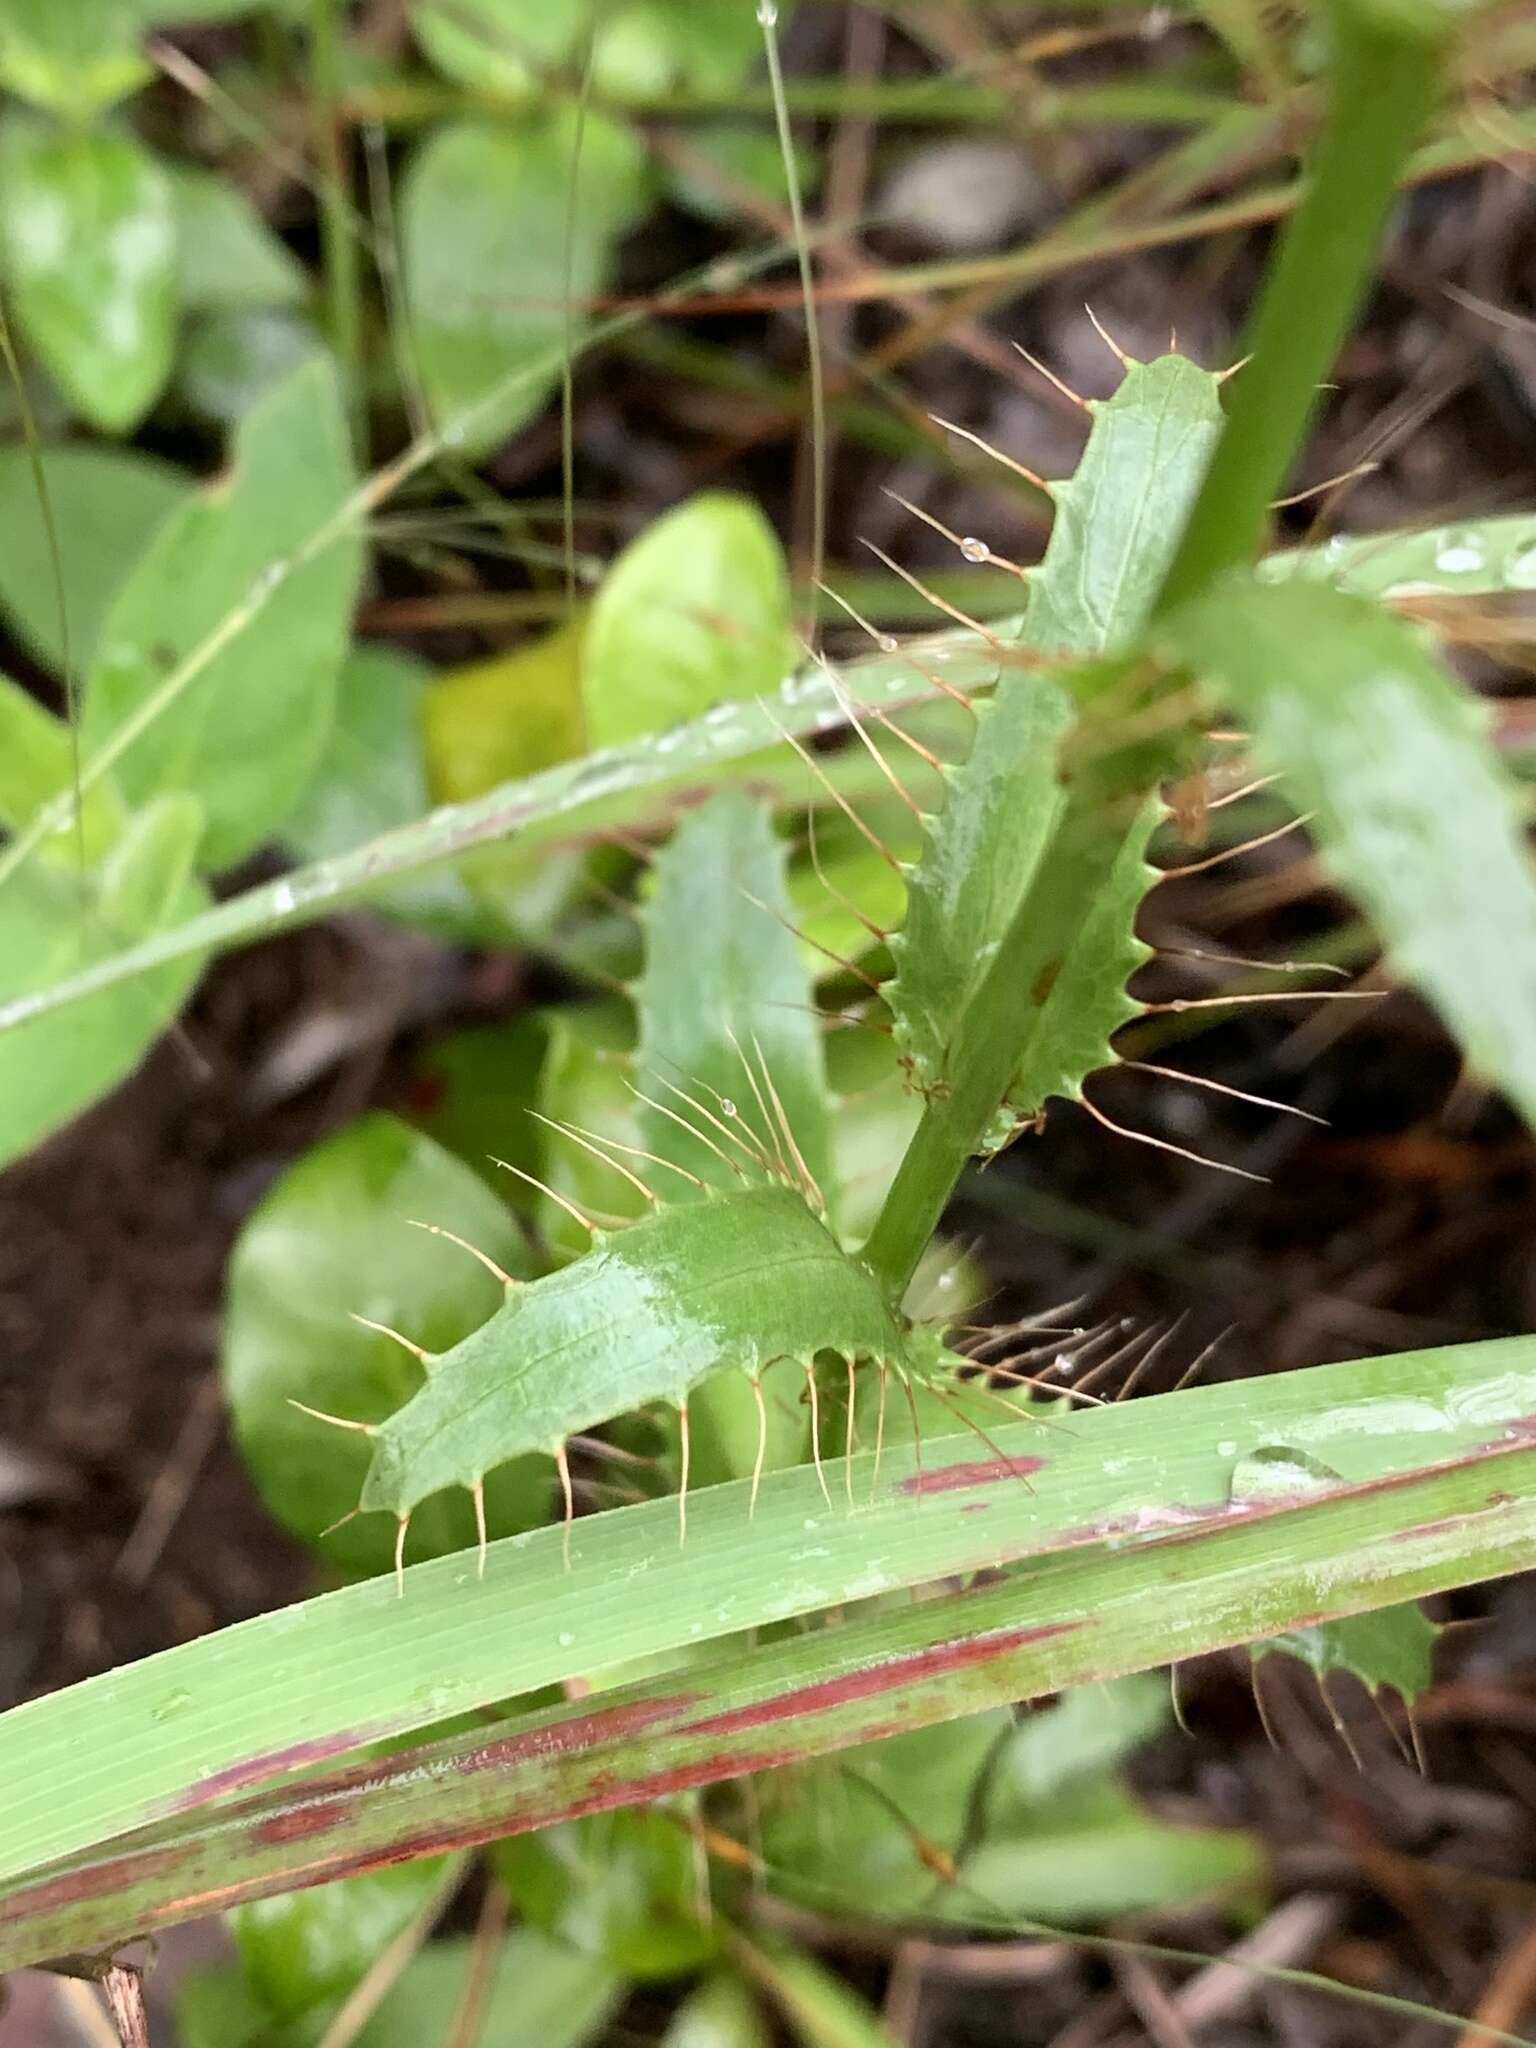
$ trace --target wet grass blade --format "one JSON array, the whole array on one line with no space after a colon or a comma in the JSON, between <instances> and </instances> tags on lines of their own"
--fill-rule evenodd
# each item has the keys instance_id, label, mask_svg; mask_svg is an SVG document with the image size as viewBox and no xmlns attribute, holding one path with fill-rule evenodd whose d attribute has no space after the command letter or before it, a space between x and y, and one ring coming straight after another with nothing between
<instances>
[{"instance_id":1,"label":"wet grass blade","mask_svg":"<svg viewBox=\"0 0 1536 2048\"><path fill-rule=\"evenodd\" d=\"M1536 1540L1536 1448L1528 1429L1503 1432L1499 1443L1437 1465L1421 1462L1437 1433L1417 1435L1418 1456L1394 1473L1318 1494L1284 1495L1250 1514L1227 1509L1126 1547L1058 1556L1024 1576L753 1649L750 1653L477 1732L246 1803L21 1886L0 1899L0 1967L100 1945L245 1899L664 1795L1030 1697L1266 1636L1305 1616L1325 1620L1522 1569ZM1006 1474L967 1475L964 1464L932 1467L933 1497L903 1511L921 1529L929 1509L955 1493L975 1510L973 1541L1019 1486Z\"/></svg>"},{"instance_id":2,"label":"wet grass blade","mask_svg":"<svg viewBox=\"0 0 1536 2048\"><path fill-rule=\"evenodd\" d=\"M1242 1472L1275 1446L1319 1462L1344 1483L1390 1482L1438 1460L1483 1457L1528 1442L1536 1412L1536 1339L1518 1338L1346 1364L1180 1393L997 1430L995 1464L968 1434L926 1445L922 1469L888 1448L876 1499L867 1455L853 1474L857 1509L828 1511L815 1472L804 1467L766 1476L752 1522L746 1480L692 1497L687 1548L678 1548L675 1502L666 1499L577 1522L567 1570L558 1527L492 1545L483 1582L468 1551L410 1569L402 1599L386 1579L363 1583L217 1633L17 1708L0 1719L7 1788L0 1831L0 1879L11 1879L123 1833L457 1714L613 1665L942 1577L1168 1529L1222 1529L1256 1514ZM1181 1652L1157 1610L1145 1662ZM1488 1562L1469 1534L1455 1584L1484 1575ZM1510 1495L1532 1486L1529 1471L1502 1463L1494 1485ZM1270 1629L1293 1626L1319 1604L1314 1597L1274 1612ZM1401 1527L1389 1489L1373 1495L1380 1530Z\"/></svg>"}]
</instances>

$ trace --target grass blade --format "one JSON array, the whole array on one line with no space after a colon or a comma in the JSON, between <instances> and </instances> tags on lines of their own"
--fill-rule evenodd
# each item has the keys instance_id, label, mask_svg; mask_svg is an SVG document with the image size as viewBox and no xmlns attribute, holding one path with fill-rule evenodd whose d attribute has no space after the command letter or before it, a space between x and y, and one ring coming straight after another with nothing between
<instances>
[{"instance_id":1,"label":"grass blade","mask_svg":"<svg viewBox=\"0 0 1536 2048\"><path fill-rule=\"evenodd\" d=\"M493 1544L483 1582L466 1552L410 1569L402 1600L388 1581L369 1581L223 1631L19 1707L0 1719L8 1788L0 1840L0 1880L140 1827L467 1710L605 1667L946 1576L1133 1535L1247 1522L1256 1510L1232 1492L1241 1462L1276 1444L1319 1458L1349 1483L1378 1481L1525 1442L1536 1418L1536 1339L1518 1338L1333 1366L1092 1410L1049 1429L1025 1422L996 1431L998 1453L1037 1473L1031 1492L1014 1468L979 1459L973 1436L927 1444L921 1475L906 1454L887 1449L879 1495L871 1502L865 1461L854 1475L858 1510L827 1512L815 1472L804 1467L767 1476L750 1525L747 1481L701 1491L691 1500L688 1547L678 1549L674 1501L662 1500L578 1522L566 1571L558 1527ZM1271 1627L1293 1626L1316 1600L1275 1615ZM1469 1551L1465 1579L1486 1569ZM1515 1492L1514 1469L1493 1484ZM1164 1632L1157 1654L1178 1651Z\"/></svg>"},{"instance_id":2,"label":"grass blade","mask_svg":"<svg viewBox=\"0 0 1536 2048\"><path fill-rule=\"evenodd\" d=\"M661 1796L984 1709L1265 1636L1306 1615L1327 1619L1522 1569L1536 1540L1536 1450L1528 1430L1508 1436L1502 1448L1309 1497L1284 1498L1252 1516L1226 1512L1144 1543L1059 1557L1027 1576L757 1648L726 1663L631 1685L617 1692L465 1736L231 1809L0 1896L0 1967L90 1948L250 1897ZM972 1503L995 1510L1016 1487L1005 1477L968 1489Z\"/></svg>"}]
</instances>

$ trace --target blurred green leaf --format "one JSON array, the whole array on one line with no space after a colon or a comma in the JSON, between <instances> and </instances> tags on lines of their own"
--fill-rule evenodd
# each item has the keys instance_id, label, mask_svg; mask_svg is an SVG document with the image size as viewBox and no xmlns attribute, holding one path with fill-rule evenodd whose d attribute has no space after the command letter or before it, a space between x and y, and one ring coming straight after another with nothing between
<instances>
[{"instance_id":1,"label":"blurred green leaf","mask_svg":"<svg viewBox=\"0 0 1536 2048\"><path fill-rule=\"evenodd\" d=\"M661 2048L772 2048L772 2034L757 1999L741 1978L723 1971L704 1980L678 2007L662 2037Z\"/></svg>"},{"instance_id":2,"label":"blurred green leaf","mask_svg":"<svg viewBox=\"0 0 1536 2048\"><path fill-rule=\"evenodd\" d=\"M367 1461L366 1438L316 1422L289 1405L294 1400L357 1420L378 1421L418 1391L422 1369L400 1345L349 1320L361 1314L432 1350L446 1348L486 1320L502 1298L497 1282L464 1251L411 1226L413 1219L453 1231L517 1276L529 1272L526 1249L512 1217L473 1172L423 1134L388 1115L376 1112L313 1148L286 1173L249 1218L231 1259L222 1366L237 1440L263 1498L282 1524L349 1573L380 1572L392 1562L395 1530L385 1517L359 1518L322 1539L321 1532L356 1506ZM543 1521L551 1490L547 1460L527 1459L502 1467L486 1481L487 1513L492 1533L510 1533ZM436 1555L476 1543L470 1497L455 1493L425 1502L412 1521L412 1552Z\"/></svg>"},{"instance_id":3,"label":"blurred green leaf","mask_svg":"<svg viewBox=\"0 0 1536 2048\"><path fill-rule=\"evenodd\" d=\"M723 91L740 82L763 58L763 35L755 7L697 6L690 0L623 0L608 10L598 30L594 54L594 78L599 89L618 94L646 95L681 88ZM777 11L786 20L791 9L788 0Z\"/></svg>"},{"instance_id":4,"label":"blurred green leaf","mask_svg":"<svg viewBox=\"0 0 1536 2048\"><path fill-rule=\"evenodd\" d=\"M579 685L583 629L580 622L562 626L514 650L435 675L425 695L420 714L427 775L435 800L455 802L578 755L585 747L585 723Z\"/></svg>"},{"instance_id":5,"label":"blurred green leaf","mask_svg":"<svg viewBox=\"0 0 1536 2048\"><path fill-rule=\"evenodd\" d=\"M937 1728L929 1728L858 1746L839 1759L769 1773L756 1780L762 1807L762 1851L776 1889L813 1907L825 1906L830 1887L859 1902L860 1910L889 1917L928 1910L937 1884L935 1864L924 1859L925 1848L952 1857L961 1849L977 1781L989 1757L1010 1732L1010 1716L998 1709ZM892 1424L899 1424L900 1401L892 1403Z\"/></svg>"},{"instance_id":6,"label":"blurred green leaf","mask_svg":"<svg viewBox=\"0 0 1536 2048\"><path fill-rule=\"evenodd\" d=\"M387 645L356 645L342 664L338 679L334 724L308 790L282 829L285 842L304 860L322 859L361 845L374 836L422 816L431 804L422 754L420 722L428 668L409 653ZM468 940L488 937L494 927L451 866L440 866L381 889L370 901L372 908L443 935Z\"/></svg>"},{"instance_id":7,"label":"blurred green leaf","mask_svg":"<svg viewBox=\"0 0 1536 2048\"><path fill-rule=\"evenodd\" d=\"M815 1908L835 1889L887 1919L920 1912L962 1922L981 1898L1007 1912L1073 1922L1175 1903L1256 1880L1260 1859L1251 1838L1227 1830L1168 1825L1140 1806L1114 1777L1112 1768L1171 1718L1166 1679L1148 1674L1068 1692L1058 1703L1017 1720L1004 1709L851 1749L839 1761L771 1773L759 1780L765 1853L776 1887ZM945 1882L945 1858L959 1860L959 1885ZM896 1412L889 1435L902 1437L902 1417Z\"/></svg>"},{"instance_id":8,"label":"blurred green leaf","mask_svg":"<svg viewBox=\"0 0 1536 2048\"><path fill-rule=\"evenodd\" d=\"M841 962L857 963L879 943L869 926L888 933L900 929L907 897L903 875L845 819L824 809L806 827L815 835L815 861L806 853L792 863L789 878L792 918L811 971L819 983L847 976ZM921 850L922 839L910 810L887 791L854 804L860 817L896 861L914 862Z\"/></svg>"},{"instance_id":9,"label":"blurred green leaf","mask_svg":"<svg viewBox=\"0 0 1536 2048\"><path fill-rule=\"evenodd\" d=\"M472 431L459 431L451 423L521 368L548 365L569 331L579 335L586 324L585 306L607 283L613 246L644 200L645 168L639 145L627 130L592 112L581 126L580 172L570 199L577 133L575 113L565 110L514 129L461 121L441 127L420 147L407 169L401 195L401 233L407 293L419 370L434 411L454 444L474 454L493 447L539 411L559 378L552 366L518 385L489 411L476 413Z\"/></svg>"},{"instance_id":10,"label":"blurred green leaf","mask_svg":"<svg viewBox=\"0 0 1536 2048\"><path fill-rule=\"evenodd\" d=\"M623 1986L590 1956L575 1954L528 1928L516 1928L502 1939L480 2027L473 2040L479 2048L578 2048L599 2036L618 2004ZM409 1967L356 2039L355 2048L420 2048L446 2040L466 1994L473 1957L473 1942L468 1938L431 1944Z\"/></svg>"},{"instance_id":11,"label":"blurred green leaf","mask_svg":"<svg viewBox=\"0 0 1536 2048\"><path fill-rule=\"evenodd\" d=\"M637 988L640 1084L660 1107L647 1105L640 1116L647 1148L714 1188L729 1187L741 1177L746 1146L804 1169L834 1209L830 1107L820 1025L814 1010L814 989L788 921L785 846L775 833L770 807L737 791L723 791L684 817L652 866L653 889L642 911L646 966ZM730 1101L744 1141L735 1147L682 1129L676 1119L678 1086L720 1116L720 1098ZM669 1202L693 1199L700 1192L676 1173L663 1173L656 1188ZM696 1130L707 1129L696 1110L689 1117Z\"/></svg>"},{"instance_id":12,"label":"blurred green leaf","mask_svg":"<svg viewBox=\"0 0 1536 2048\"><path fill-rule=\"evenodd\" d=\"M178 2048L312 2048L317 2034L315 2027L274 2029L271 2019L250 1988L240 1968L231 1965L215 1965L190 1969L177 1984L173 1999Z\"/></svg>"},{"instance_id":13,"label":"blurred green leaf","mask_svg":"<svg viewBox=\"0 0 1536 2048\"><path fill-rule=\"evenodd\" d=\"M83 725L87 751L98 748L151 703L181 661L235 618L264 578L284 577L249 624L237 632L123 753L116 772L129 800L143 801L165 787L191 790L208 808L207 866L221 869L249 853L283 822L310 781L328 738L361 561L360 536L346 530L295 567L290 560L341 507L354 484L351 454L335 376L327 361L300 368L241 422L229 471L163 523L110 609L85 694Z\"/></svg>"},{"instance_id":14,"label":"blurred green leaf","mask_svg":"<svg viewBox=\"0 0 1536 2048\"><path fill-rule=\"evenodd\" d=\"M300 18L309 0L130 0L142 26L146 28L232 21L261 9L281 17Z\"/></svg>"},{"instance_id":15,"label":"blurred green leaf","mask_svg":"<svg viewBox=\"0 0 1536 2048\"><path fill-rule=\"evenodd\" d=\"M833 1121L839 1225L848 1242L861 1242L873 1223L890 1180L891 1162L902 1155L920 1119L923 1099L907 1086L889 1034L870 1028L845 1028L829 1033L826 1043L829 1078L836 1098Z\"/></svg>"},{"instance_id":16,"label":"blurred green leaf","mask_svg":"<svg viewBox=\"0 0 1536 2048\"><path fill-rule=\"evenodd\" d=\"M700 1897L698 1868L689 1834L664 1812L653 1808L602 1813L503 1841L493 1851L495 1865L522 1917L539 1930L627 1976L645 1980L681 1975L711 1961L722 1948L723 1932Z\"/></svg>"},{"instance_id":17,"label":"blurred green leaf","mask_svg":"<svg viewBox=\"0 0 1536 2048\"><path fill-rule=\"evenodd\" d=\"M191 876L203 825L195 799L167 794L133 819L97 871L83 874L65 861L33 861L10 876L0 891L0 995L17 995L100 961L128 944L205 907L206 898ZM19 1156L128 1076L177 1012L201 970L197 957L153 971L139 982L101 991L50 1024L45 1019L0 1038L0 1165Z\"/></svg>"},{"instance_id":18,"label":"blurred green leaf","mask_svg":"<svg viewBox=\"0 0 1536 2048\"><path fill-rule=\"evenodd\" d=\"M653 523L617 558L598 591L589 622L584 683L592 740L599 746L619 745L706 713L713 705L775 692L793 664L788 577L781 545L758 506L744 497L711 491L694 497Z\"/></svg>"},{"instance_id":19,"label":"blurred green leaf","mask_svg":"<svg viewBox=\"0 0 1536 2048\"><path fill-rule=\"evenodd\" d=\"M42 806L72 784L75 762L68 726L11 679L0 674L0 828L15 830L25 826ZM44 841L37 850L38 857L67 867L78 864L83 844L86 867L95 867L123 830L124 813L113 786L104 780L85 792L81 832L72 827L62 838Z\"/></svg>"},{"instance_id":20,"label":"blurred green leaf","mask_svg":"<svg viewBox=\"0 0 1536 2048\"><path fill-rule=\"evenodd\" d=\"M407 1109L412 1121L481 1176L514 1211L531 1210L537 1199L532 1190L494 1163L492 1152L531 1173L539 1171L543 1156L541 1128L528 1113L537 1100L548 1040L544 1019L525 1013L508 1022L472 1027L435 1038L418 1057L412 1069Z\"/></svg>"},{"instance_id":21,"label":"blurred green leaf","mask_svg":"<svg viewBox=\"0 0 1536 2048\"><path fill-rule=\"evenodd\" d=\"M1238 576L1167 622L1167 640L1219 690L1253 734L1255 757L1282 774L1289 796L1312 817L1312 832L1326 861L1373 919L1397 972L1436 1004L1478 1074L1504 1090L1529 1122L1536 1122L1536 887L1517 790L1484 736L1485 711L1454 679L1416 631L1362 598L1303 582L1268 587Z\"/></svg>"},{"instance_id":22,"label":"blurred green leaf","mask_svg":"<svg viewBox=\"0 0 1536 2048\"><path fill-rule=\"evenodd\" d=\"M237 1906L226 1917L247 1982L257 2001L273 2019L287 2022L347 1996L382 1952L440 1892L448 1858L433 1857Z\"/></svg>"},{"instance_id":23,"label":"blurred green leaf","mask_svg":"<svg viewBox=\"0 0 1536 2048\"><path fill-rule=\"evenodd\" d=\"M189 328L177 370L178 387L189 406L211 420L234 424L303 365L324 355L324 345L312 321L290 308L269 305L225 308L194 319Z\"/></svg>"},{"instance_id":24,"label":"blurred green leaf","mask_svg":"<svg viewBox=\"0 0 1536 2048\"><path fill-rule=\"evenodd\" d=\"M170 182L161 165L131 136L106 130L55 131L38 120L11 116L0 133L0 252L21 329L49 372L84 418L108 433L122 433L137 425L157 398L172 368L177 306L177 238Z\"/></svg>"},{"instance_id":25,"label":"blurred green leaf","mask_svg":"<svg viewBox=\"0 0 1536 2048\"><path fill-rule=\"evenodd\" d=\"M503 1938L495 1962L486 2006L474 2038L475 2048L577 2048L598 2036L618 2003L623 1987L588 1957L577 1955L529 1929L517 1928ZM175 2010L179 2048L320 2048L335 2012L334 2003L287 2022L275 2020L237 1966L191 1971L177 1989ZM468 1937L429 1943L409 1964L356 2036L352 2048L427 2048L447 2039L470 1987L475 1945Z\"/></svg>"},{"instance_id":26,"label":"blurred green leaf","mask_svg":"<svg viewBox=\"0 0 1536 2048\"><path fill-rule=\"evenodd\" d=\"M308 295L308 280L302 264L270 229L250 200L230 178L195 166L178 164L168 172L178 238L178 271L181 301L188 310L284 305L300 302Z\"/></svg>"},{"instance_id":27,"label":"blurred green leaf","mask_svg":"<svg viewBox=\"0 0 1536 2048\"><path fill-rule=\"evenodd\" d=\"M963 1890L945 1892L929 1908L944 1918L964 1923L981 1899L998 1912L1067 1925L1108 1920L1129 1912L1162 1911L1225 1894L1254 1891L1263 1881L1264 1859L1258 1839L1242 1830L1165 1822L1145 1808L1112 1776L1095 1776L1081 1780L1035 1805L1014 1831L988 1839L963 1862Z\"/></svg>"},{"instance_id":28,"label":"blurred green leaf","mask_svg":"<svg viewBox=\"0 0 1536 2048\"><path fill-rule=\"evenodd\" d=\"M574 52L590 13L590 0L548 0L534 9L518 0L416 0L409 8L412 32L428 59L445 77L470 87L515 97L535 95L540 78L561 67Z\"/></svg>"},{"instance_id":29,"label":"blurred green leaf","mask_svg":"<svg viewBox=\"0 0 1536 2048\"><path fill-rule=\"evenodd\" d=\"M139 21L136 0L5 0L0 7L0 86L71 120L83 122L145 82L154 74L136 46Z\"/></svg>"},{"instance_id":30,"label":"blurred green leaf","mask_svg":"<svg viewBox=\"0 0 1536 2048\"><path fill-rule=\"evenodd\" d=\"M550 0L533 10L522 0L416 0L411 9L412 29L426 56L445 76L476 89L514 97L532 97L549 74L569 70L583 49L588 26L595 28L593 82L600 93L641 97L683 87L720 91L738 83L762 57L762 33L753 8L711 5L701 9L686 0Z\"/></svg>"},{"instance_id":31,"label":"blurred green leaf","mask_svg":"<svg viewBox=\"0 0 1536 2048\"><path fill-rule=\"evenodd\" d=\"M986 1814L989 1824L998 1828L1015 1823L1032 1807L1078 1779L1113 1766L1166 1727L1171 1719L1170 1686L1165 1675L1142 1673L1096 1686L1075 1688L1050 1707L1026 1715L1017 1722L999 1755L989 1783Z\"/></svg>"},{"instance_id":32,"label":"blurred green leaf","mask_svg":"<svg viewBox=\"0 0 1536 2048\"><path fill-rule=\"evenodd\" d=\"M591 1003L563 1006L546 1013L548 1043L539 1087L539 1108L545 1116L625 1145L644 1145L633 1084L633 1022L626 1004ZM550 1188L584 1212L632 1222L646 1212L646 1201L630 1182L570 1136L542 1127L540 1176ZM589 1237L557 1202L541 1195L537 1209L542 1237L559 1253L575 1258L588 1249Z\"/></svg>"},{"instance_id":33,"label":"blurred green leaf","mask_svg":"<svg viewBox=\"0 0 1536 2048\"><path fill-rule=\"evenodd\" d=\"M93 658L102 623L119 588L160 524L189 494L187 475L141 451L82 444L43 449L39 455L60 554L56 565L40 503L32 457L24 447L0 449L0 527L6 538L0 553L0 601L11 624L36 655L58 673L65 663L59 620L61 579L71 661L81 672Z\"/></svg>"},{"instance_id":34,"label":"blurred green leaf","mask_svg":"<svg viewBox=\"0 0 1536 2048\"><path fill-rule=\"evenodd\" d=\"M739 1945L742 1959L767 1990L797 2040L807 2048L897 2048L894 2039L871 2006L842 1977L804 1951L780 1943L769 1947Z\"/></svg>"},{"instance_id":35,"label":"blurred green leaf","mask_svg":"<svg viewBox=\"0 0 1536 2048\"><path fill-rule=\"evenodd\" d=\"M741 199L755 199L775 206L784 204L784 158L773 130L743 121L697 121L680 138L681 147L665 166L669 192L676 204L708 221L734 221L742 215ZM805 142L795 149L795 166L803 194L811 197L821 182L821 157Z\"/></svg>"},{"instance_id":36,"label":"blurred green leaf","mask_svg":"<svg viewBox=\"0 0 1536 2048\"><path fill-rule=\"evenodd\" d=\"M420 699L421 740L428 790L435 803L464 802L506 782L577 757L585 746L585 724L579 690L582 626L577 620L506 653L434 676ZM581 848L529 856L513 845L480 848L466 855L459 868L466 888L506 932L539 936L558 914L587 863Z\"/></svg>"},{"instance_id":37,"label":"blurred green leaf","mask_svg":"<svg viewBox=\"0 0 1536 2048\"><path fill-rule=\"evenodd\" d=\"M1271 1654L1284 1653L1306 1664L1321 1681L1333 1670L1349 1671L1374 1694L1392 1687L1410 1707L1433 1680L1433 1648L1440 1632L1414 1601L1374 1611L1290 1631L1253 1644L1252 1655L1255 1664Z\"/></svg>"}]
</instances>

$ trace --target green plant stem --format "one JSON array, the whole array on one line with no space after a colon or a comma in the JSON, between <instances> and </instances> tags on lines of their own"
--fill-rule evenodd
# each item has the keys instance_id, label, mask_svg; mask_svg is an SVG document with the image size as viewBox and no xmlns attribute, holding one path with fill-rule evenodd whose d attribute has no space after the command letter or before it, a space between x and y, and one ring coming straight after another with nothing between
<instances>
[{"instance_id":1,"label":"green plant stem","mask_svg":"<svg viewBox=\"0 0 1536 2048\"><path fill-rule=\"evenodd\" d=\"M872 119L906 123L993 126L1010 121L1018 112L1014 95L962 79L928 78L853 81L827 76L786 81L790 115L807 119ZM1174 79L1129 79L1045 89L1029 101L1031 127L1055 130L1094 127L1113 121L1168 127L1199 126L1237 105L1232 93ZM440 84L422 77L348 93L341 110L347 121L409 127L451 117L528 118L537 103L530 98ZM624 92L608 88L594 95L593 105L608 114L640 118L713 119L733 115L772 119L776 110L771 86L750 83L727 88ZM542 82L546 91L559 91L559 79Z\"/></svg>"},{"instance_id":2,"label":"green plant stem","mask_svg":"<svg viewBox=\"0 0 1536 2048\"><path fill-rule=\"evenodd\" d=\"M1330 367L1364 290L1377 242L1409 153L1434 103L1445 45L1444 18L1417 4L1390 11L1371 0L1337 0L1332 12L1335 42L1329 109L1303 198L1270 268L1249 342L1252 360L1154 610L1164 611L1259 552L1267 515L1314 403L1317 384ZM980 1143L1016 1071L1030 991L1042 983L1106 878L1116 836L1105 829L1104 802L1128 794L1123 772L1108 783L1098 773L1074 788L1061 825L972 1005L949 1091L931 1094L864 1250L865 1261L895 1297L904 1292L964 1166ZM1140 758L1146 790L1171 769L1171 752Z\"/></svg>"},{"instance_id":3,"label":"green plant stem","mask_svg":"<svg viewBox=\"0 0 1536 2048\"><path fill-rule=\"evenodd\" d=\"M930 1095L863 1251L863 1259L895 1299L904 1294L962 1172L980 1145L1016 1073L1020 1057L1020 1019L1034 1011L1026 993L1052 978L1076 923L1108 877L1120 841L1106 828L1101 795L1096 787L1071 799L1034 885L1026 892L965 1020L965 1049L948 1092Z\"/></svg>"},{"instance_id":4,"label":"green plant stem","mask_svg":"<svg viewBox=\"0 0 1536 2048\"><path fill-rule=\"evenodd\" d=\"M1443 33L1430 34L1424 9L1393 11L1356 0L1336 0L1330 11L1334 50L1328 109L1299 205L1285 229L1241 352L1251 358L1236 380L1232 409L1205 483L1154 607L1154 617L1196 594L1221 573L1257 557L1271 502L1279 493L1313 408L1368 285L1372 260L1412 148L1434 107L1445 48L1443 14L1432 17Z\"/></svg>"},{"instance_id":5,"label":"green plant stem","mask_svg":"<svg viewBox=\"0 0 1536 2048\"><path fill-rule=\"evenodd\" d=\"M319 200L328 332L338 361L355 446L362 452L365 446L365 414L359 249L350 202L340 106L340 49L337 31L338 0L310 0L310 67L316 138L322 173Z\"/></svg>"}]
</instances>

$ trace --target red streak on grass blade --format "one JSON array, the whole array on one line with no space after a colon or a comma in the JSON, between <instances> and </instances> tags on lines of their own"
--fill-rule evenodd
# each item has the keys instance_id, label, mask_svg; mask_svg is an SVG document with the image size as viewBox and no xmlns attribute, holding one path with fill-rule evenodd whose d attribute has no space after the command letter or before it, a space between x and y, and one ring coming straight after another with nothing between
<instances>
[{"instance_id":1,"label":"red streak on grass blade","mask_svg":"<svg viewBox=\"0 0 1536 2048\"><path fill-rule=\"evenodd\" d=\"M685 1731L692 1736L732 1735L747 1729L794 1721L967 1668L989 1663L1028 1645L1067 1634L1086 1625L1080 1621L1064 1621L939 1644L696 1721Z\"/></svg>"},{"instance_id":2,"label":"red streak on grass blade","mask_svg":"<svg viewBox=\"0 0 1536 2048\"><path fill-rule=\"evenodd\" d=\"M1010 1479L1022 1479L1042 1469L1049 1462L1045 1458L1034 1456L1013 1458L1001 1457L961 1463L915 1473L900 1481L896 1490L902 1494L920 1496L968 1489Z\"/></svg>"}]
</instances>

